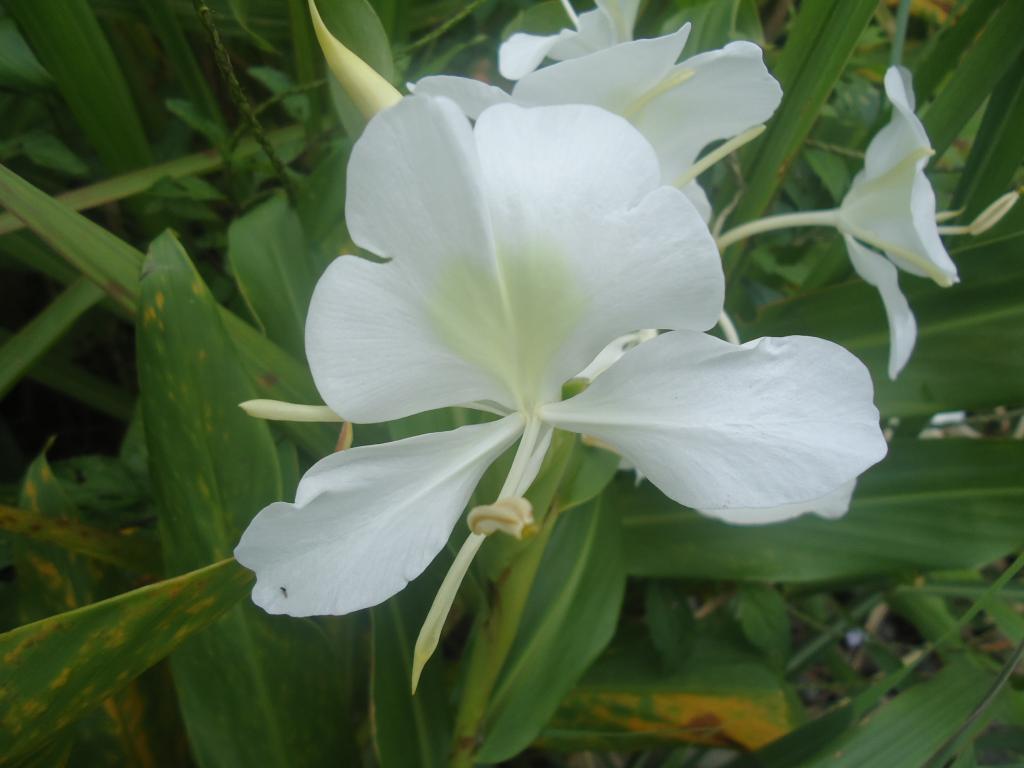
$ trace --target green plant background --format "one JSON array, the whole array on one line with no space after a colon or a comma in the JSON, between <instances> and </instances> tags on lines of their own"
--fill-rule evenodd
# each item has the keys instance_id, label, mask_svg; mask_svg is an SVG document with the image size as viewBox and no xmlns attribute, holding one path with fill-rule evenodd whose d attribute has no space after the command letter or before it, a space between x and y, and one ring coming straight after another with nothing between
<instances>
[{"instance_id":1,"label":"green plant background","mask_svg":"<svg viewBox=\"0 0 1024 768\"><path fill-rule=\"evenodd\" d=\"M242 530L263 504L292 495L302 470L335 447L338 430L322 425L271 425L244 417L236 403L255 396L317 402L301 348L305 309L316 278L335 255L350 249L342 213L348 152L364 121L326 74L303 0L0 0L0 631L0 764L27 766L443 766L460 746L478 762L530 766L1024 766L1024 682L1015 672L1024 639L1019 553L1024 545L1024 207L981 237L948 240L963 282L948 291L911 276L902 280L920 328L915 356L897 382L887 379L888 332L878 293L853 275L840 238L826 229L767 234L727 250L728 306L743 337L803 333L841 342L869 365L891 442L890 456L863 477L846 518L732 528L678 506L615 467L615 457L560 435L530 496L557 521L534 543L493 542L474 567L415 697L408 694L413 641L453 551L450 547L411 587L379 607L350 616L301 619L266 616L247 600L252 576L229 558ZM1024 4L1018 0L916 0L902 3L865 0L647 0L637 32L648 37L694 22L687 54L746 38L761 44L786 96L764 135L702 178L718 211L734 204L731 225L774 212L830 207L842 198L871 136L887 119L880 77L895 54L914 72L920 114L938 153L928 169L941 207L972 216L1020 181L1024 139ZM396 85L442 71L496 80L496 44L514 30L549 31L565 25L560 3L519 0L318 0L332 32ZM464 424L473 415L452 409L354 430L358 445ZM918 437L935 413L965 410L966 422ZM483 479L480 499L500 481L500 465Z\"/></svg>"}]
</instances>

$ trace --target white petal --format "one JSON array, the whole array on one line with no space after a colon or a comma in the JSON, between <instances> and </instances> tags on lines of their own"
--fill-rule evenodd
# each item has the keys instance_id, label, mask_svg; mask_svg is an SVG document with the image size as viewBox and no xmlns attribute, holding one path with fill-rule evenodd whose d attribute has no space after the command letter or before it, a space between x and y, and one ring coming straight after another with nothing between
<instances>
[{"instance_id":1,"label":"white petal","mask_svg":"<svg viewBox=\"0 0 1024 768\"><path fill-rule=\"evenodd\" d=\"M917 332L916 320L905 297L900 289L898 279L898 270L888 259L865 247L846 234L844 238L851 261L857 274L868 283L876 287L880 292L890 328L890 349L888 371L889 379L895 379L908 361L915 345Z\"/></svg>"},{"instance_id":2,"label":"white petal","mask_svg":"<svg viewBox=\"0 0 1024 768\"><path fill-rule=\"evenodd\" d=\"M898 267L913 274L932 277L946 284L958 282L957 269L942 244L935 219L935 197L933 189L924 172L931 146L922 124L913 112L914 100L909 73L901 68L889 68L885 78L886 91L893 105L892 119L871 141L866 152L864 170L856 176L841 206L841 214L847 233L862 237L857 230L868 233L878 240L876 248L887 242L886 254Z\"/></svg>"},{"instance_id":3,"label":"white petal","mask_svg":"<svg viewBox=\"0 0 1024 768\"><path fill-rule=\"evenodd\" d=\"M529 109L504 104L487 110L476 123L476 136L509 315L516 319L516 354L501 357L517 361L517 376L528 378L534 391L543 392L541 399L557 399L560 384L583 369L612 338L639 328L711 328L721 309L724 286L719 255L708 230L683 194L671 187L659 187L658 163L649 144L623 119L599 109L582 105Z\"/></svg>"},{"instance_id":4,"label":"white petal","mask_svg":"<svg viewBox=\"0 0 1024 768\"><path fill-rule=\"evenodd\" d=\"M709 223L712 215L712 207L702 187L695 181L691 181L682 188L683 192L694 206L701 218L705 223Z\"/></svg>"},{"instance_id":5,"label":"white petal","mask_svg":"<svg viewBox=\"0 0 1024 768\"><path fill-rule=\"evenodd\" d=\"M526 105L591 104L621 114L627 113L633 104L644 99L645 94L660 83L678 58L685 44L690 28L688 24L676 33L656 38L624 43L584 56L563 61L532 73L519 81L514 88L512 95L516 102Z\"/></svg>"},{"instance_id":6,"label":"white petal","mask_svg":"<svg viewBox=\"0 0 1024 768\"><path fill-rule=\"evenodd\" d=\"M856 486L856 480L851 480L828 494L807 501L762 508L735 508L704 511L698 510L707 515L735 525L760 525L786 521L811 512L826 519L837 519L845 515L848 510L852 496Z\"/></svg>"},{"instance_id":7,"label":"white petal","mask_svg":"<svg viewBox=\"0 0 1024 768\"><path fill-rule=\"evenodd\" d=\"M330 455L316 464L301 480L295 505L277 501L260 512L245 532L234 554L239 562L257 574L252 600L270 613L296 616L340 615L380 603L401 590L411 580L417 577L443 548L485 468L516 440L522 429L522 417L515 415L487 424L463 427L449 432L418 436L388 444L356 448Z\"/></svg>"},{"instance_id":8,"label":"white petal","mask_svg":"<svg viewBox=\"0 0 1024 768\"><path fill-rule=\"evenodd\" d=\"M483 110L493 105L510 101L511 96L501 89L474 79L454 76L431 76L422 79L416 83L409 85L410 91L420 95L450 98L469 117L475 120Z\"/></svg>"},{"instance_id":9,"label":"white petal","mask_svg":"<svg viewBox=\"0 0 1024 768\"><path fill-rule=\"evenodd\" d=\"M579 34L572 30L564 30L557 34L545 36L522 33L515 33L499 47L499 73L508 80L517 80L534 71L542 62L557 43L562 40L575 38Z\"/></svg>"},{"instance_id":10,"label":"white petal","mask_svg":"<svg viewBox=\"0 0 1024 768\"><path fill-rule=\"evenodd\" d=\"M317 284L311 302L306 325L306 351L313 378L325 403L344 418L358 423L387 421L434 408L487 399L510 406L511 400L506 390L491 376L458 355L439 335L443 325L441 301L431 301L394 262L378 264L351 255L335 259Z\"/></svg>"},{"instance_id":11,"label":"white petal","mask_svg":"<svg viewBox=\"0 0 1024 768\"><path fill-rule=\"evenodd\" d=\"M419 275L424 285L429 285L440 268L455 256L465 261L487 264L493 261L493 246L479 178L479 171L470 123L452 101L413 95L374 117L354 146L349 164L346 198L346 220L353 242L377 255L394 259L403 270Z\"/></svg>"},{"instance_id":12,"label":"white petal","mask_svg":"<svg viewBox=\"0 0 1024 768\"><path fill-rule=\"evenodd\" d=\"M707 52L682 61L675 69L681 71L691 70L696 74L651 100L633 121L657 149L665 181L671 183L690 167L704 148L711 142L732 137L768 120L781 102L782 89L764 66L761 48L750 42L733 42L721 49Z\"/></svg>"},{"instance_id":13,"label":"white petal","mask_svg":"<svg viewBox=\"0 0 1024 768\"><path fill-rule=\"evenodd\" d=\"M579 15L575 32L569 30L563 31L556 43L548 53L548 57L558 61L580 57L611 46L620 41L617 35L614 21L599 8Z\"/></svg>"},{"instance_id":14,"label":"white petal","mask_svg":"<svg viewBox=\"0 0 1024 768\"><path fill-rule=\"evenodd\" d=\"M854 356L835 344L810 337L764 338L739 346L706 335L683 331L664 334L633 349L575 398L541 408L542 417L556 426L596 437L612 445L667 495L682 504L699 509L776 506L821 496L853 478L885 455L887 447L878 424L869 372Z\"/></svg>"},{"instance_id":15,"label":"white petal","mask_svg":"<svg viewBox=\"0 0 1024 768\"><path fill-rule=\"evenodd\" d=\"M632 40L635 23L640 3L640 0L596 0L597 7L611 23L615 33L616 42L624 42Z\"/></svg>"}]
</instances>

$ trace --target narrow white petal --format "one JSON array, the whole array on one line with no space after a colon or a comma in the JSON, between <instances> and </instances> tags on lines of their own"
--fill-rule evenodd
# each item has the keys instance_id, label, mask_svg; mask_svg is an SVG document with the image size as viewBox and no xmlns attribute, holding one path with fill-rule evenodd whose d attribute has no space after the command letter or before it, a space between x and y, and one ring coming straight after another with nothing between
<instances>
[{"instance_id":1,"label":"narrow white petal","mask_svg":"<svg viewBox=\"0 0 1024 768\"><path fill-rule=\"evenodd\" d=\"M410 91L419 95L450 98L469 117L475 120L483 110L496 104L505 103L511 100L511 96L500 88L469 78L443 75L426 77L414 84L409 84Z\"/></svg>"},{"instance_id":2,"label":"narrow white petal","mask_svg":"<svg viewBox=\"0 0 1024 768\"><path fill-rule=\"evenodd\" d=\"M555 45L561 40L575 38L578 34L572 30L564 30L558 34L545 36L522 33L515 33L499 47L499 73L508 80L518 80L537 69Z\"/></svg>"},{"instance_id":3,"label":"narrow white petal","mask_svg":"<svg viewBox=\"0 0 1024 768\"><path fill-rule=\"evenodd\" d=\"M856 479L843 484L833 491L823 496L805 501L779 505L774 507L721 509L704 511L698 510L707 515L735 525L759 525L786 521L810 513L828 519L838 519L847 513L856 484Z\"/></svg>"},{"instance_id":4,"label":"narrow white petal","mask_svg":"<svg viewBox=\"0 0 1024 768\"><path fill-rule=\"evenodd\" d=\"M900 289L898 279L898 270L888 259L863 246L848 235L844 237L849 255L855 270L860 277L879 290L888 320L890 331L890 350L888 368L888 374L891 379L895 379L908 361L915 345L917 332L916 320L905 297Z\"/></svg>"},{"instance_id":5,"label":"narrow white petal","mask_svg":"<svg viewBox=\"0 0 1024 768\"><path fill-rule=\"evenodd\" d=\"M336 259L320 279L312 297L305 330L307 358L319 392L331 409L345 418L358 423L385 421L440 407L481 400L512 406L511 395L495 378L462 357L442 340L442 303L426 294L394 262L378 264L351 255Z\"/></svg>"},{"instance_id":6,"label":"narrow white petal","mask_svg":"<svg viewBox=\"0 0 1024 768\"><path fill-rule=\"evenodd\" d=\"M872 382L865 366L836 344L809 337L764 338L738 346L703 334L681 331L664 334L633 349L575 398L543 407L540 415L555 426L593 436L613 446L667 495L682 504L704 510L743 507L764 507L797 502L825 494L853 478L886 455L886 446L872 399Z\"/></svg>"},{"instance_id":7,"label":"narrow white petal","mask_svg":"<svg viewBox=\"0 0 1024 768\"><path fill-rule=\"evenodd\" d=\"M599 10L609 19L615 32L616 42L624 42L632 40L635 23L640 4L640 0L597 0L596 4Z\"/></svg>"},{"instance_id":8,"label":"narrow white petal","mask_svg":"<svg viewBox=\"0 0 1024 768\"><path fill-rule=\"evenodd\" d=\"M515 415L487 424L463 427L449 432L423 435L388 444L357 448L332 454L315 465L301 480L295 505L279 501L262 510L248 527L234 553L239 562L256 573L253 601L270 613L296 616L340 615L380 603L401 590L411 580L417 577L443 548L485 468L516 440L522 429L522 417Z\"/></svg>"}]
</instances>

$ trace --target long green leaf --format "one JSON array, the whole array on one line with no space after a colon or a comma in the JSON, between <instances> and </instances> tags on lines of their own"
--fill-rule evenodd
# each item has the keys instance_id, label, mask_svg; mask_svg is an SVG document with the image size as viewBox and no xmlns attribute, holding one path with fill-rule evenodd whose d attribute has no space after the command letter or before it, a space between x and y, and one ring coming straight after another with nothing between
<instances>
[{"instance_id":1,"label":"long green leaf","mask_svg":"<svg viewBox=\"0 0 1024 768\"><path fill-rule=\"evenodd\" d=\"M87 0L64 0L59 3L39 3L32 0L7 0L6 7L16 20L42 64L53 77L71 112L109 170L125 171L151 162L150 149L138 114L118 62Z\"/></svg>"},{"instance_id":2,"label":"long green leaf","mask_svg":"<svg viewBox=\"0 0 1024 768\"><path fill-rule=\"evenodd\" d=\"M236 405L254 394L215 302L174 236L166 232L150 247L141 284L137 345L142 409L155 493L160 509L160 533L166 567L172 574L230 554L246 525L262 507L285 496L278 454L267 424L247 417ZM322 672L336 667L328 635L314 623L267 615L246 600L217 626L176 653L172 665L194 753L202 766L252 766L328 765L337 760L345 740L344 727L330 721L329 713L345 705L347 680Z\"/></svg>"},{"instance_id":3,"label":"long green leaf","mask_svg":"<svg viewBox=\"0 0 1024 768\"><path fill-rule=\"evenodd\" d=\"M927 47L914 68L914 87L918 101L923 104L929 102L943 79L956 69L965 51L969 49L992 16L993 12L1009 0L965 0L961 4L962 12L958 15L952 14L941 32L927 43Z\"/></svg>"},{"instance_id":4,"label":"long green leaf","mask_svg":"<svg viewBox=\"0 0 1024 768\"><path fill-rule=\"evenodd\" d=\"M79 278L34 318L23 326L0 346L0 399L14 385L37 360L61 338L84 313L104 297L104 293L96 286L83 278Z\"/></svg>"},{"instance_id":5,"label":"long green leaf","mask_svg":"<svg viewBox=\"0 0 1024 768\"><path fill-rule=\"evenodd\" d=\"M187 638L207 626L241 598L251 583L251 575L230 559L220 563L25 626L0 636L0 657L4 662L0 672L0 760L6 763L30 753L84 713L117 692L148 667L163 658Z\"/></svg>"},{"instance_id":6,"label":"long green leaf","mask_svg":"<svg viewBox=\"0 0 1024 768\"><path fill-rule=\"evenodd\" d=\"M623 528L627 570L636 575L698 579L804 582L860 578L894 573L979 567L1024 545L1024 475L1024 443L963 440L911 441L893 442L888 456L860 479L849 513L835 522L809 516L782 524L750 527L728 526L670 502L648 483L633 491L629 480L621 477L612 487L616 507L624 511Z\"/></svg>"},{"instance_id":7,"label":"long green leaf","mask_svg":"<svg viewBox=\"0 0 1024 768\"><path fill-rule=\"evenodd\" d=\"M768 207L841 74L877 4L874 0L820 0L801 5L790 30L788 39L774 72L783 87L783 100L764 135L754 144L747 155L744 194L730 221L741 223L757 217Z\"/></svg>"}]
</instances>

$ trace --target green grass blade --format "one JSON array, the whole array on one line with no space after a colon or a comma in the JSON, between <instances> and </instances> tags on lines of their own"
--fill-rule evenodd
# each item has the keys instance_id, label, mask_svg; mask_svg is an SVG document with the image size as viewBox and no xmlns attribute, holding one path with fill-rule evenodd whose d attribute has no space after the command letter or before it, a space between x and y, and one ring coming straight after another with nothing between
<instances>
[{"instance_id":1,"label":"green grass blade","mask_svg":"<svg viewBox=\"0 0 1024 768\"><path fill-rule=\"evenodd\" d=\"M4 396L35 362L61 338L85 312L96 305L105 295L96 285L80 277L33 319L23 326L0 346L0 399Z\"/></svg>"},{"instance_id":2,"label":"green grass blade","mask_svg":"<svg viewBox=\"0 0 1024 768\"><path fill-rule=\"evenodd\" d=\"M64 0L59 3L39 3L34 0L8 0L5 6L17 22L42 64L52 76L76 120L108 169L115 173L151 163L151 152L139 116L116 58L87 0Z\"/></svg>"}]
</instances>

